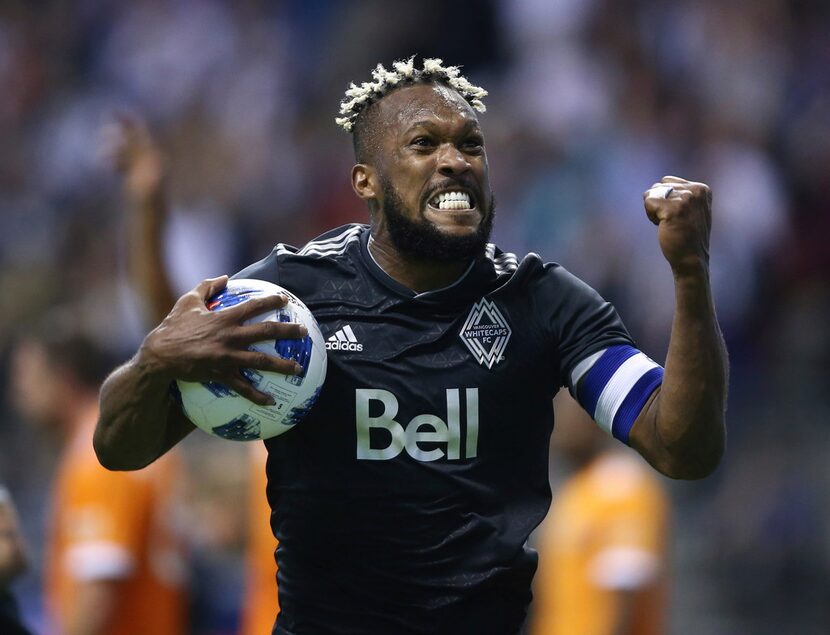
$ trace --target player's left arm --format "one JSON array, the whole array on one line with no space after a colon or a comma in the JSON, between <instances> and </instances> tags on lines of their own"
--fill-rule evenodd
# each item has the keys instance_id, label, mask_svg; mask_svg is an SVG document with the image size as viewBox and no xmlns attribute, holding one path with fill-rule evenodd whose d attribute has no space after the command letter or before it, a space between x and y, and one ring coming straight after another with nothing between
<instances>
[{"instance_id":1,"label":"player's left arm","mask_svg":"<svg viewBox=\"0 0 830 635\"><path fill-rule=\"evenodd\" d=\"M725 449L725 416L728 376L728 362L726 350L715 313L709 277L709 240L711 225L711 190L704 184L667 176L645 193L644 203L649 219L658 226L658 237L661 249L673 272L676 304L662 384L645 404L631 429L629 443L657 470L672 478L693 479L706 477L717 467ZM667 197L655 196L664 185L672 188Z\"/></svg>"}]
</instances>

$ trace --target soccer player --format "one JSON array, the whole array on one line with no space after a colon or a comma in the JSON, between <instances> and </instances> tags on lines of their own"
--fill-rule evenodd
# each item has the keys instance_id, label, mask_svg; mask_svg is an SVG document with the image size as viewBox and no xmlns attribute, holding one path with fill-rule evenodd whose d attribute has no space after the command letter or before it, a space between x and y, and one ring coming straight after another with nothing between
<instances>
[{"instance_id":1,"label":"soccer player","mask_svg":"<svg viewBox=\"0 0 830 635\"><path fill-rule=\"evenodd\" d=\"M676 307L665 370L637 350L612 306L559 265L543 262L533 253L521 259L488 243L494 211L483 132L477 115L486 92L437 59L425 59L419 69L412 59L374 70L372 80L348 89L337 122L352 135L357 162L351 173L353 190L369 207L369 224L336 228L299 249L279 243L270 255L237 274L282 284L310 307L329 343L327 384L307 418L289 433L268 441L268 493L278 548L280 612L274 632L280 635L371 633L384 634L517 633L525 617L537 556L525 543L549 507L548 460L552 397L564 384L602 428L640 452L660 472L676 478L702 478L715 469L723 452L727 361L712 302L707 269L711 194L704 184L668 176L648 191L644 205L675 279ZM301 325L283 323L243 324L245 318L286 303L284 297L254 299L216 314L205 309L205 300L224 287L227 277L205 280L180 299L158 327L149 333L134 357L109 377L101 390L101 414L94 441L100 461L112 470L138 469L161 456L194 428L178 407L170 388L174 379L221 381L258 404L272 402L243 379L242 367L297 374L298 362L246 350L250 341L304 337Z\"/></svg>"},{"instance_id":2,"label":"soccer player","mask_svg":"<svg viewBox=\"0 0 830 635\"><path fill-rule=\"evenodd\" d=\"M668 535L669 509L667 497L658 479L638 458L611 445L609 437L590 424L589 416L562 390L555 400L556 426L551 446L574 470L555 493L551 510L537 533L536 544L539 550L539 569L534 580L531 634L536 635L658 635L665 632L666 594L666 543Z\"/></svg>"},{"instance_id":3,"label":"soccer player","mask_svg":"<svg viewBox=\"0 0 830 635\"><path fill-rule=\"evenodd\" d=\"M111 362L93 341L57 320L25 336L17 345L12 357L13 398L18 409L31 421L59 439L62 449L54 483L45 561L47 565L45 595L52 629L63 635L181 635L186 627L186 606L183 552L175 529L174 456L168 456L141 472L111 472L98 463L92 447L93 432L98 416L98 388Z\"/></svg>"}]
</instances>

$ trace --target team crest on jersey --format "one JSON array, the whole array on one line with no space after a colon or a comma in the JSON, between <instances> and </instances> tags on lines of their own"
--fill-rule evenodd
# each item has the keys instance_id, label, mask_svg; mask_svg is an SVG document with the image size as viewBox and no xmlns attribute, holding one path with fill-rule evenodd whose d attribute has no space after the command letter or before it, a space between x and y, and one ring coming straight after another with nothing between
<instances>
[{"instance_id":1,"label":"team crest on jersey","mask_svg":"<svg viewBox=\"0 0 830 635\"><path fill-rule=\"evenodd\" d=\"M502 359L512 332L503 315L492 301L483 298L472 307L472 308L459 334L467 347L480 364L490 369Z\"/></svg>"}]
</instances>

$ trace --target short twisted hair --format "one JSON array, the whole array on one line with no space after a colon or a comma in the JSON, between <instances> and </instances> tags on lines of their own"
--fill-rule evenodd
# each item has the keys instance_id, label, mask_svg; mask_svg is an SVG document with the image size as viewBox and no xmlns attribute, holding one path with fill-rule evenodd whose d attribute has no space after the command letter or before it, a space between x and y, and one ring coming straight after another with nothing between
<instances>
[{"instance_id":1,"label":"short twisted hair","mask_svg":"<svg viewBox=\"0 0 830 635\"><path fill-rule=\"evenodd\" d=\"M486 112L486 107L482 100L488 93L485 89L474 85L461 74L459 66L444 66L442 60L437 58L425 58L421 69L415 69L414 56L406 60L400 60L393 63L392 70L388 70L380 63L372 72L373 82L364 82L359 86L354 83L350 84L340 104L339 115L334 121L345 131L352 133L356 158L362 162L368 153L364 138L371 135L373 127L369 124L372 117L367 114L371 107L388 94L398 88L409 85L437 83L450 87L457 92L478 112Z\"/></svg>"}]
</instances>

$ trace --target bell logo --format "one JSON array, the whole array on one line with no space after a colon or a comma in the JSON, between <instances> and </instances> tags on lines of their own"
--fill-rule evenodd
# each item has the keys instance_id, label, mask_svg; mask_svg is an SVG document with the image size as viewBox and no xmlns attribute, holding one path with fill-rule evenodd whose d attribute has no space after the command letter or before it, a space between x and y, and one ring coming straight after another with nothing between
<instances>
[{"instance_id":1,"label":"bell logo","mask_svg":"<svg viewBox=\"0 0 830 635\"><path fill-rule=\"evenodd\" d=\"M462 459L462 435L460 421L460 389L446 389L447 412L446 421L435 415L429 414L417 415L405 426L395 420L398 410L398 400L392 392L379 389L356 389L356 402L357 460L389 460L395 458L404 450L415 460L426 462L437 460L446 457L449 461ZM465 392L466 408L466 430L463 457L468 459L477 457L478 427L478 388L466 388ZM372 429L388 431L388 442L372 444ZM379 404L383 409L378 416L370 416L370 405L375 402L375 412ZM431 449L424 449L421 444L430 444Z\"/></svg>"}]
</instances>

